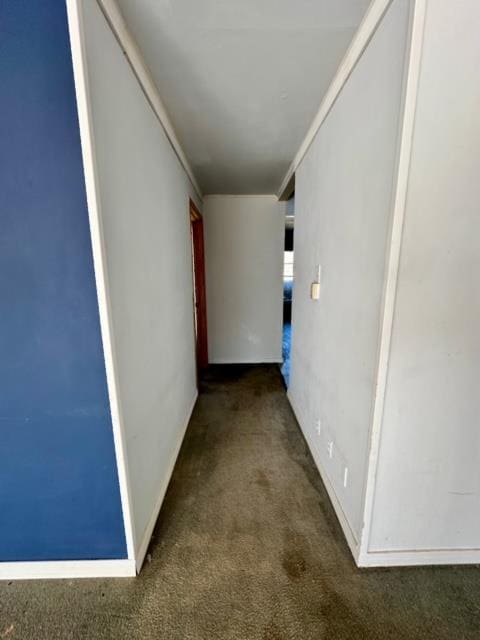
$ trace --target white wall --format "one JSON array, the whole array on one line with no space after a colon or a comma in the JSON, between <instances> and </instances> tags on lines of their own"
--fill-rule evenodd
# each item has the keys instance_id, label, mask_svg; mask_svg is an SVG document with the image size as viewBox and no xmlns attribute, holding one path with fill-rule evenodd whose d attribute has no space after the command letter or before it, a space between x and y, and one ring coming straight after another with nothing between
<instances>
[{"instance_id":1,"label":"white wall","mask_svg":"<svg viewBox=\"0 0 480 640\"><path fill-rule=\"evenodd\" d=\"M399 125L402 103L403 76L409 19L409 0L395 0L343 89L296 173L295 210L295 287L293 299L293 344L289 396L316 462L320 469L352 547L358 543L362 525L364 489L369 449L369 436L376 372L380 316ZM317 303L309 299L310 284L316 277L318 263L322 266L321 298ZM348 487L344 487L344 467L348 467ZM333 442L333 457L328 457L328 442ZM318 419L321 423L320 434L317 428Z\"/></svg>"},{"instance_id":2,"label":"white wall","mask_svg":"<svg viewBox=\"0 0 480 640\"><path fill-rule=\"evenodd\" d=\"M285 203L278 202L276 196L207 196L204 201L204 219L206 263L207 309L209 359L210 363L282 362L282 351L283 257L285 218Z\"/></svg>"},{"instance_id":3,"label":"white wall","mask_svg":"<svg viewBox=\"0 0 480 640\"><path fill-rule=\"evenodd\" d=\"M428 5L404 230L377 480L370 550L455 549L466 550L480 547L480 209L480 82L480 5L477 0L454 2L439 0Z\"/></svg>"},{"instance_id":4,"label":"white wall","mask_svg":"<svg viewBox=\"0 0 480 640\"><path fill-rule=\"evenodd\" d=\"M85 0L83 6L87 61L106 259L121 409L123 414L137 556L141 544L147 542L178 451L196 394L192 293L192 276L188 201L193 195L191 186L95 0Z\"/></svg>"}]
</instances>

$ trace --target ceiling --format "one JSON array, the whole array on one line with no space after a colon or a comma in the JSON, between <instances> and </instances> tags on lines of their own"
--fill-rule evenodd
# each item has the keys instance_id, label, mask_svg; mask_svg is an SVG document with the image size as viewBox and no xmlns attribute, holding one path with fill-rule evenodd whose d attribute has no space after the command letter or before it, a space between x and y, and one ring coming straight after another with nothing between
<instances>
[{"instance_id":1,"label":"ceiling","mask_svg":"<svg viewBox=\"0 0 480 640\"><path fill-rule=\"evenodd\" d=\"M268 194L276 192L318 108L322 98L369 4L369 0L118 0L118 4L151 72L180 141L204 194Z\"/></svg>"}]
</instances>

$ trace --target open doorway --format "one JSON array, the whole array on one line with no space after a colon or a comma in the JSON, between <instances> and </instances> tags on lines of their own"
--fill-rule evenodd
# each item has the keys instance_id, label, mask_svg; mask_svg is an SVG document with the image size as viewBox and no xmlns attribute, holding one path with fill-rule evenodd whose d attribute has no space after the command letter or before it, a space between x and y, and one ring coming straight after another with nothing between
<instances>
[{"instance_id":1,"label":"open doorway","mask_svg":"<svg viewBox=\"0 0 480 640\"><path fill-rule=\"evenodd\" d=\"M281 371L287 387L289 386L290 368L291 335L292 333L292 301L294 281L294 193L287 202L285 225L284 257L283 268L283 324L282 357L283 361Z\"/></svg>"},{"instance_id":2,"label":"open doorway","mask_svg":"<svg viewBox=\"0 0 480 640\"><path fill-rule=\"evenodd\" d=\"M204 237L203 218L192 200L189 201L191 230L194 294L194 318L195 330L197 371L199 376L208 364L208 347L207 324L206 293L205 264Z\"/></svg>"}]
</instances>

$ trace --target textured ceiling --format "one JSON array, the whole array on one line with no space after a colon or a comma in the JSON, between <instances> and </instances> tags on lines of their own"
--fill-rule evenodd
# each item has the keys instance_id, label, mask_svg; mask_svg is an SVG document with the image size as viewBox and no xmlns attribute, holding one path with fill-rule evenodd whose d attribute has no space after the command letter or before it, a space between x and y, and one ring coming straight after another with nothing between
<instances>
[{"instance_id":1,"label":"textured ceiling","mask_svg":"<svg viewBox=\"0 0 480 640\"><path fill-rule=\"evenodd\" d=\"M369 4L369 0L117 0L128 25L142 52L197 179L205 194L218 193L275 193L315 114L322 98Z\"/></svg>"}]
</instances>

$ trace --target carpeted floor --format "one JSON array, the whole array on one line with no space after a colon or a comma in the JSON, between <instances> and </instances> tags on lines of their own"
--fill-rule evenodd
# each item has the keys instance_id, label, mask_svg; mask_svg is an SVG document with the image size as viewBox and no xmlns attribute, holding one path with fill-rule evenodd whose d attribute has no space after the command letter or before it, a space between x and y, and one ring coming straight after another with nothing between
<instances>
[{"instance_id":1,"label":"carpeted floor","mask_svg":"<svg viewBox=\"0 0 480 640\"><path fill-rule=\"evenodd\" d=\"M193 416L150 547L151 558L137 579L0 583L0 638L36 639L76 639L255 640L405 640L478 640L480 636L480 570L476 568L418 568L360 571L355 567L327 497L287 401L279 369L273 366L215 368L208 374Z\"/></svg>"}]
</instances>

